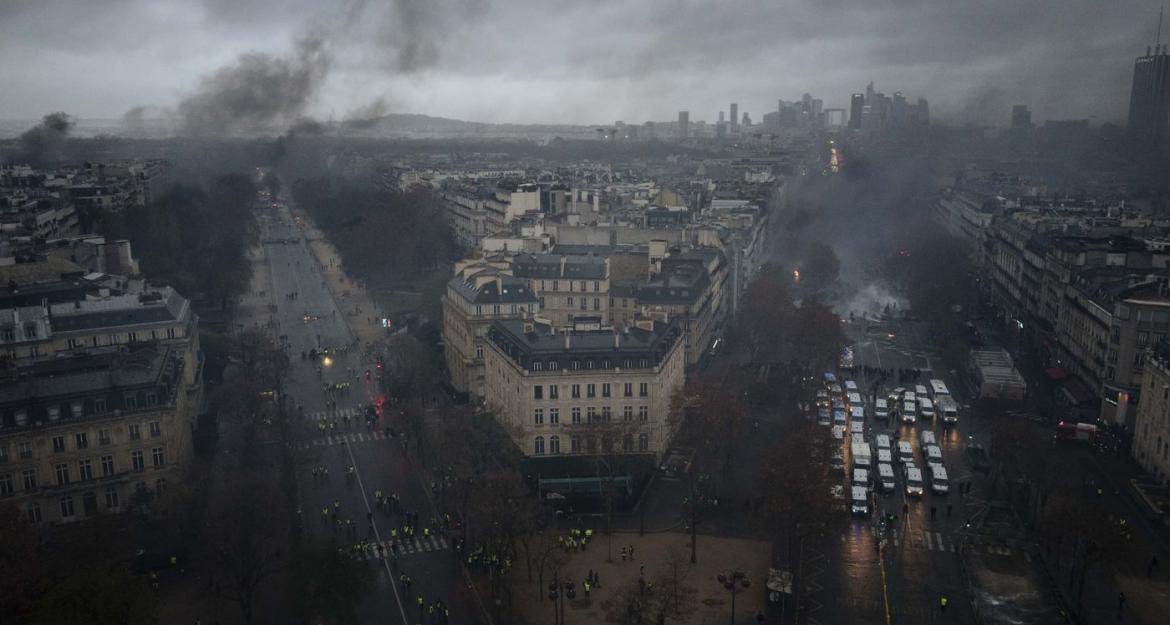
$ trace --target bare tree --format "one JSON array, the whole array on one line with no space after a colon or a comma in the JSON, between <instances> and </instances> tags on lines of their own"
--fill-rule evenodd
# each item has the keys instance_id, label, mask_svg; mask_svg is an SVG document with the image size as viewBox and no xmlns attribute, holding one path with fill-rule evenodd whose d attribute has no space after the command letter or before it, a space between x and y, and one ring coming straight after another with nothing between
<instances>
[{"instance_id":1,"label":"bare tree","mask_svg":"<svg viewBox=\"0 0 1170 625\"><path fill-rule=\"evenodd\" d=\"M223 583L226 594L238 604L245 623L252 624L254 617L254 604L258 591L281 567L287 554L290 542L287 509L282 490L261 476L245 472L223 485L223 490L215 494L207 516L205 545L214 576Z\"/></svg>"}]
</instances>

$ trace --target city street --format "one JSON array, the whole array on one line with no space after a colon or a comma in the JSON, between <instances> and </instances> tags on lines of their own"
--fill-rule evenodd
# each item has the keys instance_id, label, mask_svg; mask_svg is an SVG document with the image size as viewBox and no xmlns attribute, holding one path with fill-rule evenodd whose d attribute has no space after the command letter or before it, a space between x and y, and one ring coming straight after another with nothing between
<instances>
[{"instance_id":1,"label":"city street","mask_svg":"<svg viewBox=\"0 0 1170 625\"><path fill-rule=\"evenodd\" d=\"M363 622L419 623L429 619L420 617L419 595L427 606L440 599L450 612L450 623L473 623L477 617L450 540L434 531L425 537L422 527L438 516L399 439L387 435L391 422L380 416L367 426L367 408L379 400L374 357L354 337L344 317L351 307L340 309L307 247L303 229L295 223L286 205L261 217L262 237L268 261L272 299L276 306L274 335L287 345L292 367L286 383L290 402L308 422L311 440L306 443L309 458L301 476L301 503L306 530L329 539L353 557L372 561L378 571L377 592L370 595L361 608ZM354 551L353 544L364 541L384 545L383 554L389 555L392 529L404 524L403 512L417 514L415 537L398 541L398 557L380 557L376 548ZM374 495L379 490L385 495L397 494L401 504L399 511L380 510ZM301 356L311 350L328 350L328 356L313 361ZM404 573L413 580L408 590L397 582ZM353 466L353 475L347 479L347 468ZM365 314L353 318L366 323ZM338 384L348 387L327 391Z\"/></svg>"}]
</instances>

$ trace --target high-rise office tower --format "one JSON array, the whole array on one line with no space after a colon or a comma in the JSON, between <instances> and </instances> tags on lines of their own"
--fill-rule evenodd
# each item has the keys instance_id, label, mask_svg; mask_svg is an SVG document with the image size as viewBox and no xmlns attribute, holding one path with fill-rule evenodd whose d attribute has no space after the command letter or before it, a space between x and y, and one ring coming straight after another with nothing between
<instances>
[{"instance_id":1,"label":"high-rise office tower","mask_svg":"<svg viewBox=\"0 0 1170 625\"><path fill-rule=\"evenodd\" d=\"M1031 113L1026 105L1014 105L1012 109L1011 122L1011 129L1014 131L1025 131L1031 128Z\"/></svg>"},{"instance_id":2,"label":"high-rise office tower","mask_svg":"<svg viewBox=\"0 0 1170 625\"><path fill-rule=\"evenodd\" d=\"M865 96L861 93L854 93L851 97L850 119L849 117L848 127L852 129L860 129L865 101Z\"/></svg>"},{"instance_id":3,"label":"high-rise office tower","mask_svg":"<svg viewBox=\"0 0 1170 625\"><path fill-rule=\"evenodd\" d=\"M678 131L680 138L684 139L689 137L689 111L678 111Z\"/></svg>"},{"instance_id":4,"label":"high-rise office tower","mask_svg":"<svg viewBox=\"0 0 1170 625\"><path fill-rule=\"evenodd\" d=\"M736 134L738 130L738 103L730 103L730 112L729 116L730 120L730 130L731 134Z\"/></svg>"},{"instance_id":5,"label":"high-rise office tower","mask_svg":"<svg viewBox=\"0 0 1170 625\"><path fill-rule=\"evenodd\" d=\"M1170 147L1170 137L1168 137L1168 124L1170 124L1170 53L1170 45L1157 44L1144 56L1138 57L1135 61L1128 121L1128 129L1134 141L1148 147L1163 149Z\"/></svg>"}]
</instances>

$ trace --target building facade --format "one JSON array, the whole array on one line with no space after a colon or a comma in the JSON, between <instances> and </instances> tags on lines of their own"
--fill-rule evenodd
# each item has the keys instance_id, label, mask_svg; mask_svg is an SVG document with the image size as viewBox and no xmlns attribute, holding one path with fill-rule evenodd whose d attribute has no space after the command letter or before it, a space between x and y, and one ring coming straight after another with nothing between
<instances>
[{"instance_id":1,"label":"building facade","mask_svg":"<svg viewBox=\"0 0 1170 625\"><path fill-rule=\"evenodd\" d=\"M179 481L192 453L191 398L183 381L185 362L179 351L158 344L138 346L131 350L71 359L67 362L48 361L6 372L6 379L0 385L0 498L12 501L32 523L68 523L101 513L122 511L165 491L168 483Z\"/></svg>"},{"instance_id":2,"label":"building facade","mask_svg":"<svg viewBox=\"0 0 1170 625\"><path fill-rule=\"evenodd\" d=\"M672 397L683 387L685 364L681 330L676 324L645 322L621 332L592 323L579 323L568 331L528 320L494 321L489 331L485 349L486 407L509 433L520 451L529 457L610 454L652 454L657 461L668 447L676 429L670 413Z\"/></svg>"},{"instance_id":3,"label":"building facade","mask_svg":"<svg viewBox=\"0 0 1170 625\"><path fill-rule=\"evenodd\" d=\"M1162 341L1149 350L1141 379L1141 401L1138 407L1133 434L1132 454L1139 464L1164 486L1170 479L1170 345Z\"/></svg>"}]
</instances>

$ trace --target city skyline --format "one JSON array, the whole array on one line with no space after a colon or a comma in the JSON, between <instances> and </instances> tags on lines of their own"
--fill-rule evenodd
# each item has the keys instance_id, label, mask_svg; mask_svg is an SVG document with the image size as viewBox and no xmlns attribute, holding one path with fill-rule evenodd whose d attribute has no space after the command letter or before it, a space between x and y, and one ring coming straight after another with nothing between
<instances>
[{"instance_id":1,"label":"city skyline","mask_svg":"<svg viewBox=\"0 0 1170 625\"><path fill-rule=\"evenodd\" d=\"M123 0L98 6L62 3L62 11L30 10L34 3L18 2L0 10L0 49L10 61L0 73L0 80L22 85L0 96L3 118L33 119L56 109L84 118L185 115L222 73L245 67L254 78L296 81L293 90L272 86L281 101L260 105L260 115L287 126L301 116L340 120L389 113L413 113L491 123L599 124L620 120L671 120L679 109L691 110L695 120L712 119L733 100L758 120L777 100L809 92L824 98L826 108L848 108L850 95L870 81L931 100L933 117L942 122L1002 125L1013 103L1028 103L1036 120L1082 118L1123 124L1127 110L1131 63L1155 40L1153 21L1135 17L1158 12L1156 0L1125 8L1045 2L1024 9L999 2L959 8L926 5L885 10L857 6L842 20L806 2L728 10L706 3L630 8L611 3L570 11L573 19L556 19L518 44L504 34L518 23L535 23L551 8L471 2L417 4L403 1L384 7L344 1L323 9L302 0L272 0L240 6L218 1L172 4Z\"/></svg>"}]
</instances>

